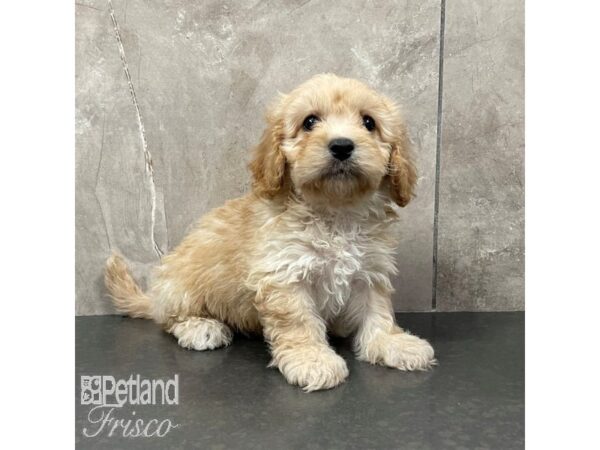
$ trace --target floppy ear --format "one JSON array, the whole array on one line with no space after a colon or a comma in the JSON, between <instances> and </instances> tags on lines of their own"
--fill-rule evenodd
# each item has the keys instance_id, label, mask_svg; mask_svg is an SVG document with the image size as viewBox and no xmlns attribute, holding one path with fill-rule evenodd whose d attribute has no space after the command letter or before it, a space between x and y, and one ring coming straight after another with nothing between
<instances>
[{"instance_id":1,"label":"floppy ear","mask_svg":"<svg viewBox=\"0 0 600 450\"><path fill-rule=\"evenodd\" d=\"M249 165L253 178L253 189L258 195L269 198L273 197L283 189L286 162L285 157L280 147L283 140L283 121L278 112L273 109L267 115L267 128L264 132L260 142L253 152L253 158Z\"/></svg>"},{"instance_id":2,"label":"floppy ear","mask_svg":"<svg viewBox=\"0 0 600 450\"><path fill-rule=\"evenodd\" d=\"M417 176L416 169L411 158L410 151L410 144L405 127L399 122L395 128L392 136L391 151L388 169L389 184L391 196L395 203L402 207L406 206L414 196L414 189L416 184Z\"/></svg>"}]
</instances>

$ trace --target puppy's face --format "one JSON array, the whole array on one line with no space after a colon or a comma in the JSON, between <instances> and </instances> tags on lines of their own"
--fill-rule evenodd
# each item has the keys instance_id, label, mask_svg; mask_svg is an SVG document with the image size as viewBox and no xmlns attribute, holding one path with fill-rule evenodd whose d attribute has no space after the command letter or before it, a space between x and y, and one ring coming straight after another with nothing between
<instances>
[{"instance_id":1,"label":"puppy's face","mask_svg":"<svg viewBox=\"0 0 600 450\"><path fill-rule=\"evenodd\" d=\"M255 157L251 165L254 177L254 188L260 195L273 196L290 187L311 202L324 202L331 205L350 204L359 201L380 188L386 189L397 204L404 206L410 200L416 178L415 170L409 159L406 132L394 105L388 100L356 80L340 78L330 74L315 76L287 95L283 95L267 116L269 126L255 152Z\"/></svg>"}]
</instances>

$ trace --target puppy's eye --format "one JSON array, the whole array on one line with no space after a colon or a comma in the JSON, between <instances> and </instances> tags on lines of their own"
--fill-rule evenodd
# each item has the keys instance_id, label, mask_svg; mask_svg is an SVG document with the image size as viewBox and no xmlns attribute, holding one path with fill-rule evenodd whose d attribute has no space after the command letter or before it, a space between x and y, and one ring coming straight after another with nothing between
<instances>
[{"instance_id":1,"label":"puppy's eye","mask_svg":"<svg viewBox=\"0 0 600 450\"><path fill-rule=\"evenodd\" d=\"M363 117L363 124L368 131L373 131L375 128L375 121L371 116L367 115L366 115L364 116Z\"/></svg>"},{"instance_id":2,"label":"puppy's eye","mask_svg":"<svg viewBox=\"0 0 600 450\"><path fill-rule=\"evenodd\" d=\"M303 128L307 131L311 131L314 127L320 120L317 116L313 115L308 115L304 120L303 124Z\"/></svg>"}]
</instances>

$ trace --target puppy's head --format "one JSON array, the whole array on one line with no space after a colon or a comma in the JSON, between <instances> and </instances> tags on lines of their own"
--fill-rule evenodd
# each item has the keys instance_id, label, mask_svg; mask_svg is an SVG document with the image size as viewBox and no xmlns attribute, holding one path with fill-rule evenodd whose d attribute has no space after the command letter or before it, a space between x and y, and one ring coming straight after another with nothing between
<instances>
[{"instance_id":1,"label":"puppy's head","mask_svg":"<svg viewBox=\"0 0 600 450\"><path fill-rule=\"evenodd\" d=\"M255 151L250 167L254 178L253 188L258 195L272 198L292 188L309 201L336 205L356 203L379 189L385 190L398 205L405 206L412 197L417 174L409 156L408 140L403 122L393 103L358 81L339 77L331 74L315 76L286 95L282 95L267 113L268 127Z\"/></svg>"}]
</instances>

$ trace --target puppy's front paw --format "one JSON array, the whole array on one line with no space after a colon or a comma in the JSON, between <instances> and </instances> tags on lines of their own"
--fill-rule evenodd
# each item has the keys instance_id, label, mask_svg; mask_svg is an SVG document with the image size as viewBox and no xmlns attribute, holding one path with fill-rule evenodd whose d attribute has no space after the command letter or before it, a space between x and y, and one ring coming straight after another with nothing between
<instances>
[{"instance_id":1,"label":"puppy's front paw","mask_svg":"<svg viewBox=\"0 0 600 450\"><path fill-rule=\"evenodd\" d=\"M431 345L425 340L405 332L400 333L380 335L367 346L366 350L363 354L359 354L359 359L365 360L374 364L380 364L406 371L421 370L427 370L437 363L434 357L434 351Z\"/></svg>"},{"instance_id":2,"label":"puppy's front paw","mask_svg":"<svg viewBox=\"0 0 600 450\"><path fill-rule=\"evenodd\" d=\"M345 361L328 346L323 345L321 346L301 347L288 350L279 354L276 361L273 361L272 365L276 365L289 383L297 385L303 388L307 392L332 388L342 383L348 376L349 372Z\"/></svg>"}]
</instances>

